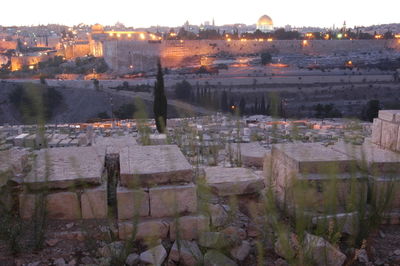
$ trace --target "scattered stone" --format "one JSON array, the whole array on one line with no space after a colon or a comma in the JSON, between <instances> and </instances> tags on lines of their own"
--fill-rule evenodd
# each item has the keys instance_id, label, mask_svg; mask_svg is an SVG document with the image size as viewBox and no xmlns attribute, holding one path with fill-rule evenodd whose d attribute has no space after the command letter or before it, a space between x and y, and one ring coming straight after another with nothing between
<instances>
[{"instance_id":1,"label":"scattered stone","mask_svg":"<svg viewBox=\"0 0 400 266\"><path fill-rule=\"evenodd\" d=\"M245 240L247 238L247 234L245 230L244 229L233 226L230 226L221 231L221 232L229 236L233 236L239 238L241 240Z\"/></svg>"},{"instance_id":2,"label":"scattered stone","mask_svg":"<svg viewBox=\"0 0 400 266\"><path fill-rule=\"evenodd\" d=\"M380 230L379 231L379 235L381 238L385 238L386 236L384 232Z\"/></svg>"},{"instance_id":3,"label":"scattered stone","mask_svg":"<svg viewBox=\"0 0 400 266\"><path fill-rule=\"evenodd\" d=\"M161 245L159 245L146 251L140 254L140 261L144 263L148 263L157 266L161 266L167 256L167 252L163 246Z\"/></svg>"},{"instance_id":4,"label":"scattered stone","mask_svg":"<svg viewBox=\"0 0 400 266\"><path fill-rule=\"evenodd\" d=\"M184 240L180 240L179 243L175 241L172 247L170 252L168 262L172 261L178 263L179 261L180 265L193 266L198 265L202 265L203 261L203 255L200 250L196 242L188 241Z\"/></svg>"},{"instance_id":5,"label":"scattered stone","mask_svg":"<svg viewBox=\"0 0 400 266\"><path fill-rule=\"evenodd\" d=\"M146 239L163 239L167 238L169 230L169 224L162 220L148 220L138 223L136 226L136 232L135 239L141 240ZM119 224L119 238L125 240L130 239L133 235L135 224L131 222L124 222Z\"/></svg>"},{"instance_id":6,"label":"scattered stone","mask_svg":"<svg viewBox=\"0 0 400 266\"><path fill-rule=\"evenodd\" d=\"M209 250L204 256L204 265L207 266L237 266L237 264L232 260L223 254L215 250Z\"/></svg>"},{"instance_id":7,"label":"scattered stone","mask_svg":"<svg viewBox=\"0 0 400 266\"><path fill-rule=\"evenodd\" d=\"M240 195L253 193L258 192L264 188L265 186L263 178L256 175L251 170L243 168L231 168L213 167L209 167L205 169L206 175L206 180L207 184L211 189L214 194L221 196Z\"/></svg>"},{"instance_id":8,"label":"scattered stone","mask_svg":"<svg viewBox=\"0 0 400 266\"><path fill-rule=\"evenodd\" d=\"M75 266L77 264L75 259L71 259L73 260L69 261L68 266Z\"/></svg>"},{"instance_id":9,"label":"scattered stone","mask_svg":"<svg viewBox=\"0 0 400 266\"><path fill-rule=\"evenodd\" d=\"M88 256L86 256L82 258L81 261L83 264L94 264L94 260L90 257Z\"/></svg>"},{"instance_id":10,"label":"scattered stone","mask_svg":"<svg viewBox=\"0 0 400 266\"><path fill-rule=\"evenodd\" d=\"M274 262L274 265L276 266L289 266L289 265L284 259L280 258L278 259Z\"/></svg>"},{"instance_id":11,"label":"scattered stone","mask_svg":"<svg viewBox=\"0 0 400 266\"><path fill-rule=\"evenodd\" d=\"M74 225L74 223L68 223L68 225L67 223L65 227L68 229L71 229Z\"/></svg>"},{"instance_id":12,"label":"scattered stone","mask_svg":"<svg viewBox=\"0 0 400 266\"><path fill-rule=\"evenodd\" d=\"M113 242L108 245L109 248L111 253L111 256L117 257L121 257L125 251L125 245L123 241L115 241L117 242Z\"/></svg>"},{"instance_id":13,"label":"scattered stone","mask_svg":"<svg viewBox=\"0 0 400 266\"><path fill-rule=\"evenodd\" d=\"M55 260L54 260L53 264L56 266L65 266L66 264L65 260L63 258L59 258Z\"/></svg>"},{"instance_id":14,"label":"scattered stone","mask_svg":"<svg viewBox=\"0 0 400 266\"><path fill-rule=\"evenodd\" d=\"M101 266L112 266L111 261L112 263L112 258L108 257L109 258L100 258L99 261L98 265Z\"/></svg>"},{"instance_id":15,"label":"scattered stone","mask_svg":"<svg viewBox=\"0 0 400 266\"><path fill-rule=\"evenodd\" d=\"M44 242L50 247L52 247L56 245L60 240L58 239L49 239Z\"/></svg>"},{"instance_id":16,"label":"scattered stone","mask_svg":"<svg viewBox=\"0 0 400 266\"><path fill-rule=\"evenodd\" d=\"M232 246L236 244L232 237L228 236L227 235L220 232L204 232L200 234L199 239L199 245L203 247L210 248L214 248L219 249Z\"/></svg>"},{"instance_id":17,"label":"scattered stone","mask_svg":"<svg viewBox=\"0 0 400 266\"><path fill-rule=\"evenodd\" d=\"M368 263L369 261L368 255L366 250L365 249L361 249L360 251L359 249L358 257L358 261L362 263Z\"/></svg>"},{"instance_id":18,"label":"scattered stone","mask_svg":"<svg viewBox=\"0 0 400 266\"><path fill-rule=\"evenodd\" d=\"M102 257L111 257L111 251L108 245L106 245L98 249L98 254Z\"/></svg>"},{"instance_id":19,"label":"scattered stone","mask_svg":"<svg viewBox=\"0 0 400 266\"><path fill-rule=\"evenodd\" d=\"M234 248L230 251L231 256L236 259L240 261L242 261L249 255L251 247L250 243L247 241L242 241L241 245Z\"/></svg>"},{"instance_id":20,"label":"scattered stone","mask_svg":"<svg viewBox=\"0 0 400 266\"><path fill-rule=\"evenodd\" d=\"M178 218L177 220L170 223L170 240L176 240L179 232L179 239L188 240L193 240L198 238L201 232L209 231L209 227L210 221L209 217L201 215L196 216L186 216Z\"/></svg>"},{"instance_id":21,"label":"scattered stone","mask_svg":"<svg viewBox=\"0 0 400 266\"><path fill-rule=\"evenodd\" d=\"M208 204L208 207L211 219L211 224L216 227L218 227L222 226L226 224L229 218L229 215L221 205Z\"/></svg>"},{"instance_id":22,"label":"scattered stone","mask_svg":"<svg viewBox=\"0 0 400 266\"><path fill-rule=\"evenodd\" d=\"M399 256L400 256L400 249L396 249L393 253L394 255Z\"/></svg>"},{"instance_id":23,"label":"scattered stone","mask_svg":"<svg viewBox=\"0 0 400 266\"><path fill-rule=\"evenodd\" d=\"M322 238L317 236L306 233L304 243L304 247L309 251L311 256L315 262L319 265L342 266L346 259L346 257L341 251L330 244L329 242Z\"/></svg>"},{"instance_id":24,"label":"scattered stone","mask_svg":"<svg viewBox=\"0 0 400 266\"><path fill-rule=\"evenodd\" d=\"M140 258L138 254L134 253L133 253L129 255L128 256L126 259L125 264L128 266L133 266L138 264L140 260Z\"/></svg>"},{"instance_id":25,"label":"scattered stone","mask_svg":"<svg viewBox=\"0 0 400 266\"><path fill-rule=\"evenodd\" d=\"M28 263L27 266L39 266L41 262L39 261L36 262Z\"/></svg>"}]
</instances>

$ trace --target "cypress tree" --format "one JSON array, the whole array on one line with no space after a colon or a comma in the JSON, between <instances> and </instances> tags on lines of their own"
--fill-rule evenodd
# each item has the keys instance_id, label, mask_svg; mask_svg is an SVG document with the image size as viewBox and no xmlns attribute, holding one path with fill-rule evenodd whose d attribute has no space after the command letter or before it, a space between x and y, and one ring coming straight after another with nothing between
<instances>
[{"instance_id":1,"label":"cypress tree","mask_svg":"<svg viewBox=\"0 0 400 266\"><path fill-rule=\"evenodd\" d=\"M228 101L227 92L225 90L222 92L221 101L221 109L223 112L227 112L229 109L228 105Z\"/></svg>"},{"instance_id":2,"label":"cypress tree","mask_svg":"<svg viewBox=\"0 0 400 266\"><path fill-rule=\"evenodd\" d=\"M246 107L245 101L243 97L241 97L239 104L239 109L240 115L244 115L245 113L245 105Z\"/></svg>"},{"instance_id":3,"label":"cypress tree","mask_svg":"<svg viewBox=\"0 0 400 266\"><path fill-rule=\"evenodd\" d=\"M264 96L262 96L260 109L260 113L263 115L266 115L266 109Z\"/></svg>"},{"instance_id":4,"label":"cypress tree","mask_svg":"<svg viewBox=\"0 0 400 266\"><path fill-rule=\"evenodd\" d=\"M154 114L157 130L160 133L165 133L165 129L167 125L167 99L165 95L164 88L164 81L162 69L160 59L158 59L157 67L158 67L157 77L157 81L155 82L154 91L154 103L153 108Z\"/></svg>"}]
</instances>

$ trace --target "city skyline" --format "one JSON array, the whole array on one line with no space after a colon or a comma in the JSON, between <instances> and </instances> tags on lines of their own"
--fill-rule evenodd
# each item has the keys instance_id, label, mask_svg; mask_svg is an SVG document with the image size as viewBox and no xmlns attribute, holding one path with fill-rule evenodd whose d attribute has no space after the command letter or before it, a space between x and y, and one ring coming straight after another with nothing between
<instances>
[{"instance_id":1,"label":"city skyline","mask_svg":"<svg viewBox=\"0 0 400 266\"><path fill-rule=\"evenodd\" d=\"M299 26L332 27L334 25L339 28L346 20L348 27L361 26L367 26L381 24L398 23L398 15L395 7L399 5L396 0L383 0L376 6L372 0L364 1L359 0L351 1L339 0L332 4L328 4L324 1L312 0L297 1L283 0L276 2L266 3L260 0L251 0L241 3L233 4L227 0L217 1L205 0L201 2L172 0L167 2L165 1L153 0L142 2L123 0L114 0L112 5L108 5L102 1L87 0L87 1L70 0L67 5L63 5L62 9L53 5L51 0L41 0L35 1L21 0L20 15L16 16L13 12L4 12L0 18L0 25L7 26L17 25L62 24L71 26L82 23L87 24L93 24L98 23L106 25L113 25L118 22L135 27L166 26L174 27L183 25L185 21L198 25L214 18L216 25L243 23L248 25L255 24L259 17L266 14L272 18L275 26L282 27L286 25ZM1 4L3 10L15 10L15 4L6 2Z\"/></svg>"}]
</instances>

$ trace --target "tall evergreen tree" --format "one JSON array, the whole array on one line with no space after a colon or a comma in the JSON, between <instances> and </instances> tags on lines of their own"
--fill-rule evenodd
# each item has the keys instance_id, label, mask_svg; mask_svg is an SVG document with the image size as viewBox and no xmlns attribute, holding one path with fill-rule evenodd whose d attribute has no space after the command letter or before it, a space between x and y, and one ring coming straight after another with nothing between
<instances>
[{"instance_id":1,"label":"tall evergreen tree","mask_svg":"<svg viewBox=\"0 0 400 266\"><path fill-rule=\"evenodd\" d=\"M243 97L241 97L239 104L239 109L240 115L244 115L245 113L245 109L246 105L245 101Z\"/></svg>"},{"instance_id":2,"label":"tall evergreen tree","mask_svg":"<svg viewBox=\"0 0 400 266\"><path fill-rule=\"evenodd\" d=\"M260 113L263 115L266 115L266 108L264 96L262 96L260 109Z\"/></svg>"},{"instance_id":3,"label":"tall evergreen tree","mask_svg":"<svg viewBox=\"0 0 400 266\"><path fill-rule=\"evenodd\" d=\"M221 108L222 112L227 112L229 109L228 105L228 101L227 92L225 90L222 92L221 101Z\"/></svg>"},{"instance_id":4,"label":"tall evergreen tree","mask_svg":"<svg viewBox=\"0 0 400 266\"><path fill-rule=\"evenodd\" d=\"M154 104L153 108L154 114L157 130L160 133L165 133L165 131L167 124L167 99L165 95L164 88L164 79L160 60L159 58L157 65L158 69L157 76L157 81L155 82L154 93Z\"/></svg>"},{"instance_id":5,"label":"tall evergreen tree","mask_svg":"<svg viewBox=\"0 0 400 266\"><path fill-rule=\"evenodd\" d=\"M256 96L255 100L254 109L254 114L258 114L259 113L258 104L258 99Z\"/></svg>"}]
</instances>

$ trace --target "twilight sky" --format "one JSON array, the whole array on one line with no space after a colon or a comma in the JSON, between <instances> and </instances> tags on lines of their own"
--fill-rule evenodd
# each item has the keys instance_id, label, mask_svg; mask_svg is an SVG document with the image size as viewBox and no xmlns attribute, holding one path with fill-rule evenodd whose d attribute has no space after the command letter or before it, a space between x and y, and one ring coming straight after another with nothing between
<instances>
[{"instance_id":1,"label":"twilight sky","mask_svg":"<svg viewBox=\"0 0 400 266\"><path fill-rule=\"evenodd\" d=\"M354 26L393 23L400 23L400 0L290 0L185 0L65 0L61 1L51 0L21 0L17 1L1 0L0 7L0 25L30 25L56 23L71 25L82 23L91 24L98 23L106 25L112 25L119 21L128 26L145 27L154 25L173 26L181 26L187 19L192 24L199 24L205 21L210 21L215 18L216 25L239 23L255 24L259 17L265 13L273 19L275 26L284 26L288 24L295 26L317 26L330 27L334 24L340 27L345 19L350 27Z\"/></svg>"}]
</instances>

